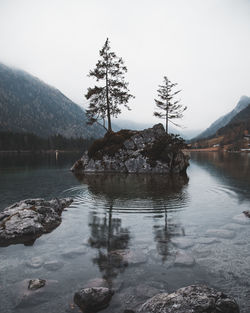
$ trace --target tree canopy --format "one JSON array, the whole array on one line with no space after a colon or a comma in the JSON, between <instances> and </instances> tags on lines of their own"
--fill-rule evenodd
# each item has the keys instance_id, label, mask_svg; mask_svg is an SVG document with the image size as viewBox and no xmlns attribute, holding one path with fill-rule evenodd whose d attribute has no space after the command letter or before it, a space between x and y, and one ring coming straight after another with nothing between
<instances>
[{"instance_id":1,"label":"tree canopy","mask_svg":"<svg viewBox=\"0 0 250 313\"><path fill-rule=\"evenodd\" d=\"M175 87L176 87L177 83L172 83L165 75L164 78L163 85L159 85L159 89L157 90L158 94L158 99L154 99L158 110L154 112L154 116L158 117L159 118L165 119L166 127L166 133L168 133L168 123L169 121L175 125L176 126L180 126L171 121L173 119L183 118L183 112L188 108L185 106L183 107L179 99L176 99L176 95L182 90L178 90L174 91Z\"/></svg>"},{"instance_id":2,"label":"tree canopy","mask_svg":"<svg viewBox=\"0 0 250 313\"><path fill-rule=\"evenodd\" d=\"M128 84L125 80L125 74L127 69L122 58L118 57L115 53L111 51L110 42L108 37L103 47L99 52L100 58L97 63L95 68L89 72L89 76L95 78L99 84L93 87L89 87L85 96L88 101L89 99L89 106L86 112L88 118L89 124L98 123L102 123L102 126L109 131L112 131L111 116L116 117L122 112L120 106L123 105L130 110L128 103L130 99L135 97L129 93ZM106 118L108 122L108 127L105 126L105 122Z\"/></svg>"}]
</instances>

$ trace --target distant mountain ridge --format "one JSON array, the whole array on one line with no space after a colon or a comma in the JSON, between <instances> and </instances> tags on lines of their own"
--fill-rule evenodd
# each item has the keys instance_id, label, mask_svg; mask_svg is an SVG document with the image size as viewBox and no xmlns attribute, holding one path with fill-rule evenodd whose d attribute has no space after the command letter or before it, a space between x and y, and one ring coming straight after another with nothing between
<instances>
[{"instance_id":1,"label":"distant mountain ridge","mask_svg":"<svg viewBox=\"0 0 250 313\"><path fill-rule=\"evenodd\" d=\"M229 137L235 139L241 139L244 134L249 133L250 135L250 101L249 104L246 108L241 111L225 126L218 130L217 135L218 136L225 135L223 136Z\"/></svg>"},{"instance_id":2,"label":"distant mountain ridge","mask_svg":"<svg viewBox=\"0 0 250 313\"><path fill-rule=\"evenodd\" d=\"M221 117L214 122L204 131L199 135L192 139L192 141L195 141L207 138L212 136L215 135L218 130L223 127L227 125L236 115L247 107L250 103L250 97L244 96L242 96L236 106L232 111L225 115Z\"/></svg>"},{"instance_id":3,"label":"distant mountain ridge","mask_svg":"<svg viewBox=\"0 0 250 313\"><path fill-rule=\"evenodd\" d=\"M211 149L215 150L236 151L250 151L250 100L249 103L245 108L241 110L224 126L217 130L216 134L208 138L202 139L196 141L192 141L191 147L197 149ZM244 101L245 99L248 104L247 97L244 97ZM243 106L239 107L235 109L241 109Z\"/></svg>"},{"instance_id":4,"label":"distant mountain ridge","mask_svg":"<svg viewBox=\"0 0 250 313\"><path fill-rule=\"evenodd\" d=\"M86 115L84 110L65 96L57 89L48 85L37 78L24 71L18 69L12 68L0 63L0 131L9 131L19 133L33 133L41 137L47 137L59 134L67 138L74 137L72 138L80 137L84 138L97 137L101 137L104 133L103 128L98 125L90 126L86 124Z\"/></svg>"}]
</instances>

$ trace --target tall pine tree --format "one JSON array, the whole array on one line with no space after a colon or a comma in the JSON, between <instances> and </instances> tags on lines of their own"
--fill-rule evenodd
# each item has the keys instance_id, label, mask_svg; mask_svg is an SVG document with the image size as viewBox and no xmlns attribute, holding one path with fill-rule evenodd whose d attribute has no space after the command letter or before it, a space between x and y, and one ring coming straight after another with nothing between
<instances>
[{"instance_id":1,"label":"tall pine tree","mask_svg":"<svg viewBox=\"0 0 250 313\"><path fill-rule=\"evenodd\" d=\"M109 39L107 38L103 48L99 51L100 58L97 63L95 69L89 72L89 76L95 78L97 82L101 82L99 85L92 88L88 88L87 93L85 96L88 101L89 99L89 106L86 112L88 119L88 123L92 124L96 122L100 124L102 120L102 125L108 132L112 131L111 116L116 117L121 113L120 105L124 105L129 111L130 109L128 105L129 99L135 97L129 93L128 84L125 80L125 74L127 70L122 58L117 57L115 53L111 51ZM105 118L108 122L108 127L105 126Z\"/></svg>"},{"instance_id":2,"label":"tall pine tree","mask_svg":"<svg viewBox=\"0 0 250 313\"><path fill-rule=\"evenodd\" d=\"M180 100L175 100L175 96L182 90L173 91L175 90L173 90L177 84L178 83L172 83L165 75L163 85L159 85L159 89L157 90L158 94L158 99L155 99L155 101L156 105L159 110L154 112L154 116L158 117L159 118L165 119L166 127L166 133L168 133L168 122L172 122L175 126L180 126L171 121L173 119L183 118L183 112L187 109L186 105L184 108L180 103L179 104Z\"/></svg>"}]
</instances>

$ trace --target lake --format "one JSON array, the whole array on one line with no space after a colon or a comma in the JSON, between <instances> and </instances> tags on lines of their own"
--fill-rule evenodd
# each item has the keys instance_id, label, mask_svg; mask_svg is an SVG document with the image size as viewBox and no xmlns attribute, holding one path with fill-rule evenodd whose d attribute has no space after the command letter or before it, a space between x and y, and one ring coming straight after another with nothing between
<instances>
[{"instance_id":1,"label":"lake","mask_svg":"<svg viewBox=\"0 0 250 313\"><path fill-rule=\"evenodd\" d=\"M59 154L57 161L54 155L0 155L0 210L17 201L28 198L74 197L74 203L63 212L61 225L50 233L39 237L32 246L14 245L7 247L0 247L0 313L9 313L80 312L73 302L74 292L85 286L105 283L116 291L109 306L104 312L118 312L137 306L155 294L164 291L170 292L190 284L206 284L234 297L240 305L241 313L250 313L250 220L239 215L245 210L250 209L250 154L226 154L198 152L192 154L187 176L137 175L94 175L76 176L68 170L79 156L75 154ZM26 279L45 278L49 283L38 292L27 292Z\"/></svg>"}]
</instances>

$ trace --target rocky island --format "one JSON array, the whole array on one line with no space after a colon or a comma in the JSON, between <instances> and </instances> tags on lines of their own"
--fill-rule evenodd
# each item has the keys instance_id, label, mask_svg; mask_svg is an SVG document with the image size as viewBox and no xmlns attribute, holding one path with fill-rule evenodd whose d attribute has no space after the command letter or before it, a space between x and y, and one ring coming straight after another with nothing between
<instances>
[{"instance_id":1,"label":"rocky island","mask_svg":"<svg viewBox=\"0 0 250 313\"><path fill-rule=\"evenodd\" d=\"M166 133L162 124L158 124L150 128L140 131L124 130L114 133L115 132L108 133L102 138L95 141L89 149L73 166L71 170L76 173L157 173L161 174L180 173L185 173L189 163L189 156L182 151L185 146L184 140L176 135L170 135Z\"/></svg>"}]
</instances>

